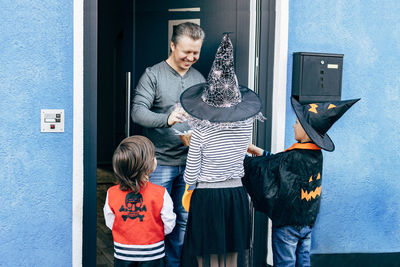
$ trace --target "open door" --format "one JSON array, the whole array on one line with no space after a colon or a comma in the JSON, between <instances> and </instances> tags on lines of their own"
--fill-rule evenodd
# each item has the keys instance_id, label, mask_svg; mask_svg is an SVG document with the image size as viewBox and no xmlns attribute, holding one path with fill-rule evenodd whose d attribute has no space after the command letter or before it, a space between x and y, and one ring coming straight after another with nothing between
<instances>
[{"instance_id":1,"label":"open door","mask_svg":"<svg viewBox=\"0 0 400 267\"><path fill-rule=\"evenodd\" d=\"M268 79L272 78L273 46L273 26L269 24L273 19L274 13L270 11L272 0L217 0L148 0L144 1L126 0L118 0L114 1L98 0L98 9L94 4L92 12L98 12L98 27L90 30L98 30L97 48L97 97L85 100L94 102L97 107L97 127L92 127L90 134L98 143L85 148L96 153L86 160L95 161L97 166L110 171L113 151L119 143L126 135L126 121L131 119L127 116L126 107L127 98L126 91L126 73L131 72L132 95L136 84L146 67L151 66L163 60L167 59L169 51L169 39L172 25L189 20L198 22L206 34L199 61L193 66L206 77L210 68L220 41L224 32L231 32L230 36L234 46L236 73L240 84L248 85L249 73L250 3L256 1L260 7L262 3L269 9L260 17L259 26L266 21L261 22L262 17L268 19L267 28L263 27L259 29L258 34L259 51L258 55L260 59L257 70L258 91L267 107L269 95L272 90L272 83ZM89 177L85 175L85 196L87 205L84 206L84 217L88 218L84 223L84 240L87 244L84 248L84 263L92 265L96 259L93 238L93 219L89 221L88 211L92 208L91 217L96 206L96 194L100 196L97 200L98 208L102 208L104 204L105 190L112 185L112 179L107 172L108 179L97 179L91 170ZM258 144L268 148L269 142L268 124L257 127ZM263 243L253 245L253 254L263 262L266 254L266 239L256 241ZM105 245L110 253L112 246L112 237L105 227L97 231L97 238L109 239L111 246ZM262 239L265 235L261 234L265 225L265 217L260 222L256 222L260 229L255 232ZM132 124L129 134L140 133L140 128ZM102 211L98 210L97 215L99 224L103 223L102 216ZM254 266L261 266L252 259L240 259L247 263L252 262ZM102 187L100 191L93 190L93 185L97 188ZM268 116L269 110L265 108L264 113Z\"/></svg>"}]
</instances>

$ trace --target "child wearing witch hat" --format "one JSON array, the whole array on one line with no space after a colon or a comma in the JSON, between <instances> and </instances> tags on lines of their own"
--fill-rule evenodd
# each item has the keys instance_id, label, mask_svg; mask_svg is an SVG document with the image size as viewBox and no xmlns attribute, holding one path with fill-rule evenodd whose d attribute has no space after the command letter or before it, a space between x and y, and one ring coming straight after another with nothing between
<instances>
[{"instance_id":1,"label":"child wearing witch hat","mask_svg":"<svg viewBox=\"0 0 400 267\"><path fill-rule=\"evenodd\" d=\"M182 107L188 114L188 121L193 129L184 176L185 182L191 187L187 188L192 192L185 238L183 249L183 267L208 266L206 262L210 261L210 266L226 266L233 267L237 266L238 254L249 249L250 228L249 217L249 204L247 195L242 185L241 179L244 173L243 161L251 139L253 119L263 119L261 112L262 104L259 98L252 90L239 85L234 71L233 54L233 47L229 36L225 35L218 49L206 83L195 85L183 92L180 99Z\"/></svg>"},{"instance_id":2,"label":"child wearing witch hat","mask_svg":"<svg viewBox=\"0 0 400 267\"><path fill-rule=\"evenodd\" d=\"M323 157L321 150L333 151L335 147L333 142L327 134L328 129L359 99L302 105L292 97L291 102L297 118L294 128L296 143L285 151L274 155L267 153L260 148L253 145L249 145L249 152L260 157L247 157L244 162L245 170L245 175L242 180L244 185L251 197L255 208L260 211L266 213L272 221L272 241L274 266L310 266L311 232L319 211L321 196L321 183L323 175L322 169Z\"/></svg>"}]
</instances>

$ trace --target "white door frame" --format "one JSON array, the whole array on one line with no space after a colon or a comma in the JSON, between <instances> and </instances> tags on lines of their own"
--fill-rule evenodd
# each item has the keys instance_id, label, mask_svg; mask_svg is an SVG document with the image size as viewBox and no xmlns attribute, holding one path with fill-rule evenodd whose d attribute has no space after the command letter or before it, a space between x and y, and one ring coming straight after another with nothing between
<instances>
[{"instance_id":1,"label":"white door frame","mask_svg":"<svg viewBox=\"0 0 400 267\"><path fill-rule=\"evenodd\" d=\"M84 126L83 122L84 86L84 74L83 70L84 62L84 1L74 0L73 17L73 41L74 39L73 48L73 173L72 218L72 266L77 267L82 265L83 230L83 183L84 173L83 140Z\"/></svg>"},{"instance_id":2,"label":"white door frame","mask_svg":"<svg viewBox=\"0 0 400 267\"><path fill-rule=\"evenodd\" d=\"M83 121L84 107L84 29L84 1L74 0L73 17L73 26L74 24L73 37L74 41L73 48L73 152L73 165L72 226L72 265L75 267L82 266L83 230L83 211L84 159L83 155L84 151L83 139L84 127ZM271 145L271 152L275 152L282 151L284 147L285 135L286 103L286 87L287 67L288 45L289 0L276 0L275 42L274 53L273 82L273 97L272 118L267 118L272 120ZM254 23L250 30L250 45L249 84L251 88L254 82L251 77L254 77L254 64L256 59L254 57L254 33L251 32L254 30ZM268 263L272 262L271 253L269 253ZM251 8L253 8L255 0L251 0Z\"/></svg>"},{"instance_id":3,"label":"white door frame","mask_svg":"<svg viewBox=\"0 0 400 267\"><path fill-rule=\"evenodd\" d=\"M282 151L284 149L285 133L286 107L287 74L288 44L289 7L289 0L276 0L276 9L275 32L274 58L273 77L273 100L272 121L271 144L271 152L274 153Z\"/></svg>"}]
</instances>

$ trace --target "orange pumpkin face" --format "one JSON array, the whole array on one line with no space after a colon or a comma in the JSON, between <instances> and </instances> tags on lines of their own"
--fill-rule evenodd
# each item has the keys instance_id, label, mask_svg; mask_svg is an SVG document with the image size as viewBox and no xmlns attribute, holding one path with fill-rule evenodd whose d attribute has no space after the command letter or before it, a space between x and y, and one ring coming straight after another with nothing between
<instances>
[{"instance_id":1,"label":"orange pumpkin face","mask_svg":"<svg viewBox=\"0 0 400 267\"><path fill-rule=\"evenodd\" d=\"M321 176L319 172L318 174L314 179L313 176L310 176L309 181L309 188L307 189L301 189L301 197L302 201L304 198L306 201L310 201L320 196L321 194L321 185L320 185L316 187L312 187L314 181L320 180L321 178ZM318 184L320 184L319 182Z\"/></svg>"}]
</instances>

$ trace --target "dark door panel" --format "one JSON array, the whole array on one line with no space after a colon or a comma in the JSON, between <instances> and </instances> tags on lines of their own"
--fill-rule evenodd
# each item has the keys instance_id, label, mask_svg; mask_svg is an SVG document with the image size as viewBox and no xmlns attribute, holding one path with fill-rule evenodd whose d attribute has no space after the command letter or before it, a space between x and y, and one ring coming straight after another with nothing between
<instances>
[{"instance_id":1,"label":"dark door panel","mask_svg":"<svg viewBox=\"0 0 400 267\"><path fill-rule=\"evenodd\" d=\"M241 0L234 1L228 0L177 1L167 0L153 0L151 1L136 1L135 38L135 85L147 66L153 65L168 57L168 20L200 19L200 26L204 29L206 36L202 49L200 59L194 66L197 69L205 76L207 76L223 33L226 32L232 32L231 37L235 50L236 64L236 70L240 84L247 84L248 72L249 14L249 1ZM178 9L181 8L200 8L200 12L173 12L167 10L169 9Z\"/></svg>"}]
</instances>

